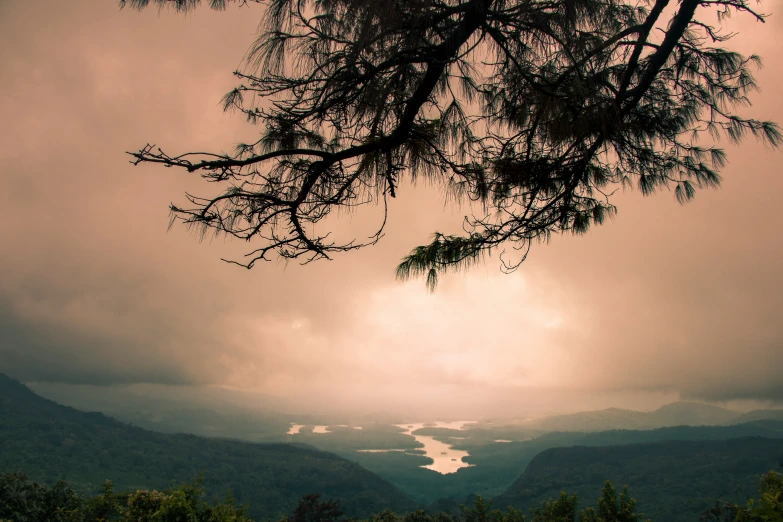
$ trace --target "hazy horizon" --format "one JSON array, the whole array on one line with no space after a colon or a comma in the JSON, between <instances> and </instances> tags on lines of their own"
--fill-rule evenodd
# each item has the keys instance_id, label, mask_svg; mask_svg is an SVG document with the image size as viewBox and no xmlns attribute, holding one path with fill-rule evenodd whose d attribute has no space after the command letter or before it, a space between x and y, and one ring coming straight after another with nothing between
<instances>
[{"instance_id":1,"label":"hazy horizon","mask_svg":"<svg viewBox=\"0 0 783 522\"><path fill-rule=\"evenodd\" d=\"M325 422L333 426L345 420L394 424L400 422L450 422L461 421L492 422L502 424L562 415L603 411L613 409L643 412L652 412L671 404L684 403L706 404L741 413L762 409L781 409L781 404L770 401L716 401L682 400L678 397L662 395L658 396L628 397L618 401L617 396L583 398L582 405L544 407L544 403L526 407L507 401L499 401L494 407L491 400L483 400L467 405L462 404L416 405L382 408L331 402L328 397L316 402L288 397L257 393L240 389L230 389L220 386L158 385L141 384L106 386L85 385L39 382L27 382L28 387L45 397L78 408L99 411L121 410L128 399L141 399L146 405L165 399L168 406L180 404L184 407L222 412L247 412L261 415L270 414L289 419L291 423L310 420L305 426ZM563 401L562 390L554 390L549 395Z\"/></svg>"}]
</instances>

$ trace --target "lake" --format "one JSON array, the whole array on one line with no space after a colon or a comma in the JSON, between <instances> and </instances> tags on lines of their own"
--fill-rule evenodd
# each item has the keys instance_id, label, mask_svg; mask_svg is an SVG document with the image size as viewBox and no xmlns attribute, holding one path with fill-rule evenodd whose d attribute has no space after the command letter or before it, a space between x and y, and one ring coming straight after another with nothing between
<instances>
[{"instance_id":1,"label":"lake","mask_svg":"<svg viewBox=\"0 0 783 522\"><path fill-rule=\"evenodd\" d=\"M412 432L422 428L429 427L445 428L455 430L464 430L466 425L473 423L475 421L458 421L456 422L439 422L399 424L395 425L403 430L404 434L411 436L424 447L416 449L423 451L425 456L433 460L431 464L422 467L444 474L453 473L462 468L472 466L462 460L470 454L466 451L454 449L451 445L437 440L433 436L417 435ZM404 449L366 449L357 451L370 453L393 452L408 452ZM287 435L297 435L305 425L292 423ZM327 426L313 426L312 434L326 434L331 433ZM361 426L351 426L355 429L361 430ZM347 429L348 425L336 425ZM462 437L451 437L455 439L462 439Z\"/></svg>"},{"instance_id":2,"label":"lake","mask_svg":"<svg viewBox=\"0 0 783 522\"><path fill-rule=\"evenodd\" d=\"M423 444L423 450L426 456L432 459L433 463L422 467L444 474L453 473L462 468L472 466L462 459L470 455L467 451L454 449L450 444L444 443L437 440L433 436L417 435L412 432L425 427L430 427L445 428L455 430L461 430L465 429L465 425L473 423L470 421L459 421L457 422L445 422L423 423L401 424L397 426L403 429L405 434L413 436L417 442Z\"/></svg>"},{"instance_id":3,"label":"lake","mask_svg":"<svg viewBox=\"0 0 783 522\"><path fill-rule=\"evenodd\" d=\"M404 430L404 434L412 436L418 442L424 446L416 450L424 451L425 456L432 459L433 463L421 467L427 468L442 474L454 473L459 469L472 466L462 460L470 454L466 451L454 449L450 444L441 442L430 436L413 434L413 432L424 427L433 427L457 430L463 430L465 425L473 423L473 421L459 421L457 422L446 422L412 423L394 425ZM384 450L358 450L364 452L403 452L407 450L397 449L388 449Z\"/></svg>"},{"instance_id":4,"label":"lake","mask_svg":"<svg viewBox=\"0 0 783 522\"><path fill-rule=\"evenodd\" d=\"M314 425L312 431L313 434L324 434L331 433L329 426L323 425ZM295 435L300 433L301 429L307 426L299 424L292 423L286 435ZM353 426L353 429L362 430L362 427L358 426ZM338 427L348 428L348 425L335 425Z\"/></svg>"}]
</instances>

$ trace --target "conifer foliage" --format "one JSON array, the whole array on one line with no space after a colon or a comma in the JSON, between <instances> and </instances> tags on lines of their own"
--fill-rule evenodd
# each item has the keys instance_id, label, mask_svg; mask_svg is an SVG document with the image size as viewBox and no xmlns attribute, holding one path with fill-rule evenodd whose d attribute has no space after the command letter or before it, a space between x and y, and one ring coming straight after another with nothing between
<instances>
[{"instance_id":1,"label":"conifer foliage","mask_svg":"<svg viewBox=\"0 0 783 522\"><path fill-rule=\"evenodd\" d=\"M260 130L231 154L194 152L172 154L150 143L132 154L134 163L156 163L193 172L221 187L212 196L187 195L187 205L171 205L172 217L200 229L253 241L255 246L239 264L248 267L276 256L305 263L376 243L387 221L382 216L372 237L338 240L320 223L337 210L375 204L384 205L418 178L427 178L467 209L463 235L435 234L431 242L413 249L397 268L400 279L422 274L433 288L442 269L466 267L491 251L513 246L514 255L502 255L504 269L513 269L523 261L532 244L563 232L582 233L616 213L610 195L621 186L634 186L646 195L669 187L681 203L690 200L698 188L718 186L727 155L716 145L721 134L736 143L749 133L776 147L782 136L775 123L744 118L735 111L749 104L748 96L756 87L752 73L761 64L759 56L744 56L723 47L731 35L722 28L722 20L735 13L763 22L766 16L746 0L385 0L270 0L258 8L263 22L244 69L235 72L239 85L224 97L224 109L240 112ZM185 10L197 7L199 0L152 0L156 4ZM144 8L150 0L126 0L131 7ZM226 8L227 0L210 0L212 8Z\"/></svg>"}]
</instances>

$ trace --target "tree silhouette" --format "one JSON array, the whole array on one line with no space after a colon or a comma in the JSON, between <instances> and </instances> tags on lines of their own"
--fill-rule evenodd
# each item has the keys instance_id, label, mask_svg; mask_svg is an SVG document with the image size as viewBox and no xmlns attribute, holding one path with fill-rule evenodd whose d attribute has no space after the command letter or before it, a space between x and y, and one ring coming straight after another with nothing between
<instances>
[{"instance_id":1,"label":"tree silhouette","mask_svg":"<svg viewBox=\"0 0 783 522\"><path fill-rule=\"evenodd\" d=\"M307 494L299 502L292 515L282 519L286 522L335 522L341 520L344 514L340 509L338 500L320 500L321 494Z\"/></svg>"},{"instance_id":2,"label":"tree silhouette","mask_svg":"<svg viewBox=\"0 0 783 522\"><path fill-rule=\"evenodd\" d=\"M423 177L441 185L446 194L472 209L459 236L436 233L430 243L416 248L398 265L397 276L426 275L430 289L443 269L466 267L497 248L514 247L515 256L501 255L504 270L513 270L524 260L532 244L563 232L582 233L616 213L610 197L619 186L634 186L646 195L668 186L682 204L693 197L697 188L718 186L727 155L714 143L721 134L738 143L748 132L775 147L782 139L776 123L740 117L734 110L749 104L748 94L756 88L751 71L761 63L758 56L746 57L720 46L732 36L720 27L721 20L738 11L763 23L765 16L743 0L663 0L385 0L269 0L264 8L262 32L251 48L245 70L234 72L241 83L224 97L224 109L239 111L261 131L232 154L192 152L171 155L151 144L132 154L134 163L156 163L188 170L224 187L218 194L206 197L187 195L188 206L171 205L172 220L258 243L240 264L249 268L274 256L306 263L376 243L383 233L386 213L371 238L340 241L313 227L337 210L371 204L387 205L403 182ZM183 10L197 7L199 0L153 0ZM132 7L144 8L149 0L127 0ZM213 8L225 8L226 0L210 0Z\"/></svg>"}]
</instances>

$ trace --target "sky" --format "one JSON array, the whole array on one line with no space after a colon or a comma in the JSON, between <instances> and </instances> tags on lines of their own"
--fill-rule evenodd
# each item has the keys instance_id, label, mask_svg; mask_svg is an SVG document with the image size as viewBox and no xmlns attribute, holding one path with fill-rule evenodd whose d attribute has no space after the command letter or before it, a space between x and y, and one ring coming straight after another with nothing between
<instances>
[{"instance_id":1,"label":"sky","mask_svg":"<svg viewBox=\"0 0 783 522\"><path fill-rule=\"evenodd\" d=\"M151 165L131 166L125 153L150 142L170 151L229 150L255 132L236 115L224 114L218 105L254 36L262 8L199 9L185 16L166 12L120 10L113 1L35 2L0 0L0 209L0 371L24 381L62 385L192 387L236 390L279 397L282 404L313 411L387 411L426 416L522 415L613 406L646 409L677 399L760 405L783 404L783 215L780 211L782 154L748 138L740 148L726 144L729 161L721 189L698 192L694 201L682 207L668 191L646 199L632 191L617 196L618 217L584 236L556 237L549 245L535 245L527 261L514 274L502 274L496 260L442 279L437 292L428 295L423 281L397 282L393 270L401 257L436 231L455 229L465 212L447 205L433 186L406 186L392 203L386 237L374 247L305 266L270 261L250 271L221 262L220 257L240 258L249 245L219 238L202 242L179 225L167 231L169 202L183 202L184 192L213 193L192 175ZM739 32L731 47L763 56L766 65L756 76L761 89L743 115L783 122L783 102L778 94L783 75L783 9L769 0L762 7L773 14L765 25L737 16L727 26ZM345 216L337 226L361 231L362 216Z\"/></svg>"}]
</instances>

